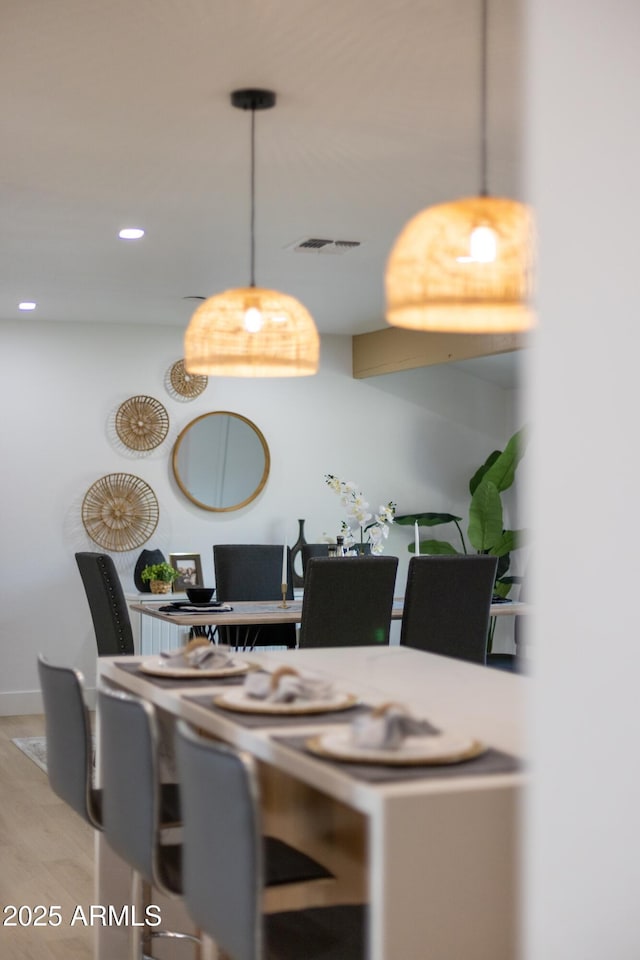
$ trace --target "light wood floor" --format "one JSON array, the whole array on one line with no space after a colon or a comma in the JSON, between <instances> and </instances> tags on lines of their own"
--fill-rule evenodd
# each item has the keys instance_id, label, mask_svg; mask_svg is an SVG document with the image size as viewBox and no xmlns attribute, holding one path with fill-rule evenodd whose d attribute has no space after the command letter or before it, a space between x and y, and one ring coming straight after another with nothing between
<instances>
[{"instance_id":1,"label":"light wood floor","mask_svg":"<svg viewBox=\"0 0 640 960\"><path fill-rule=\"evenodd\" d=\"M80 904L86 912L94 901L93 870L93 830L51 792L46 775L10 741L14 738L44 735L44 718L40 716L0 717L0 901L3 922L7 919L6 907L12 904L18 906L59 905L63 920L59 927L0 926L0 956L5 960L92 960L93 930L78 923L71 927L70 922L75 907Z\"/></svg>"}]
</instances>

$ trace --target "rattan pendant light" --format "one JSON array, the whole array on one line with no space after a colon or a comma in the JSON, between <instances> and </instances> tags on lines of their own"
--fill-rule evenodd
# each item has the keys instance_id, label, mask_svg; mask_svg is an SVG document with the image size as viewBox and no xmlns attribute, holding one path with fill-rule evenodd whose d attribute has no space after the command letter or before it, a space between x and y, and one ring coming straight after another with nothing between
<instances>
[{"instance_id":1,"label":"rattan pendant light","mask_svg":"<svg viewBox=\"0 0 640 960\"><path fill-rule=\"evenodd\" d=\"M184 337L184 360L187 373L212 376L249 377L279 377L312 375L317 372L319 355L319 337L312 317L303 305L290 295L255 286L255 112L275 106L275 94L267 90L245 89L231 93L232 106L251 111L251 211L250 234L250 284L246 287L230 289L209 298L201 304L192 316Z\"/></svg>"},{"instance_id":2,"label":"rattan pendant light","mask_svg":"<svg viewBox=\"0 0 640 960\"><path fill-rule=\"evenodd\" d=\"M481 185L480 194L427 208L412 218L401 231L388 258L385 279L387 308L385 317L391 325L415 330L463 333L500 333L524 331L534 326L535 318L529 302L532 292L533 224L530 207L514 200L489 196L487 182L487 0L481 0L481 77L480 88L481 122L480 153Z\"/></svg>"}]
</instances>

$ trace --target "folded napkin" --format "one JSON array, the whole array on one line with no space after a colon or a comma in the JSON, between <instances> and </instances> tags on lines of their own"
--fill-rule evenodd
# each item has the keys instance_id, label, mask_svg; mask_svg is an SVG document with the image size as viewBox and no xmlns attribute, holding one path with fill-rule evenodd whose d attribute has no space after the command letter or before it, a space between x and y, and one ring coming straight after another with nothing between
<instances>
[{"instance_id":1,"label":"folded napkin","mask_svg":"<svg viewBox=\"0 0 640 960\"><path fill-rule=\"evenodd\" d=\"M425 735L434 732L430 722L414 718L404 706L394 703L387 703L374 708L370 713L356 717L351 725L352 743L359 748L378 749L400 749L407 737Z\"/></svg>"},{"instance_id":2,"label":"folded napkin","mask_svg":"<svg viewBox=\"0 0 640 960\"><path fill-rule=\"evenodd\" d=\"M291 703L296 701L325 700L331 698L333 691L332 683L324 678L312 673L298 671L290 667L282 667L271 673L260 671L249 674L245 680L243 690L248 697L271 702Z\"/></svg>"},{"instance_id":3,"label":"folded napkin","mask_svg":"<svg viewBox=\"0 0 640 960\"><path fill-rule=\"evenodd\" d=\"M231 649L225 645L215 645L203 637L195 637L186 646L174 650L161 652L161 657L167 661L169 666L185 667L208 670L228 666L231 661Z\"/></svg>"},{"instance_id":4,"label":"folded napkin","mask_svg":"<svg viewBox=\"0 0 640 960\"><path fill-rule=\"evenodd\" d=\"M160 612L179 615L188 614L205 614L211 612L230 612L234 609L230 605L217 602L213 602L210 604L200 604L196 605L185 602L180 602L162 606L158 608Z\"/></svg>"}]
</instances>

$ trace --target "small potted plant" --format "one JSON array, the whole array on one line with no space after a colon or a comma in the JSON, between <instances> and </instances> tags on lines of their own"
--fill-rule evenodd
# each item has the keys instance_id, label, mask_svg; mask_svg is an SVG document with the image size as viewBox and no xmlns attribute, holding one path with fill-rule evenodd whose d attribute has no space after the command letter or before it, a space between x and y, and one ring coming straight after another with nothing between
<instances>
[{"instance_id":1,"label":"small potted plant","mask_svg":"<svg viewBox=\"0 0 640 960\"><path fill-rule=\"evenodd\" d=\"M149 565L144 568L141 573L141 579L145 582L149 581L151 592L157 594L167 593L171 590L173 582L178 578L179 572L167 562L160 562L162 563Z\"/></svg>"}]
</instances>

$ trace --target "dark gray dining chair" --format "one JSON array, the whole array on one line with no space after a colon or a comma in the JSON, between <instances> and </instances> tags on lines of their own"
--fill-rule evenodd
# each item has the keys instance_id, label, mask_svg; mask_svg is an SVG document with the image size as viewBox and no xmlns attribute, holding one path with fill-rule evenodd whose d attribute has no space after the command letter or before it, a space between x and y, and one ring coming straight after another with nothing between
<instances>
[{"instance_id":1,"label":"dark gray dining chair","mask_svg":"<svg viewBox=\"0 0 640 960\"><path fill-rule=\"evenodd\" d=\"M108 554L89 552L76 552L75 557L88 601L94 628L99 656L134 655L133 633L127 605L120 580L112 558Z\"/></svg>"},{"instance_id":2,"label":"dark gray dining chair","mask_svg":"<svg viewBox=\"0 0 640 960\"><path fill-rule=\"evenodd\" d=\"M232 605L234 601L281 600L283 546L267 544L217 544L213 548L214 572L217 598ZM218 627L220 641L236 648L251 649L256 646L284 646L290 648L296 647L296 624L222 626ZM290 548L287 552L287 599L293 599L293 576Z\"/></svg>"},{"instance_id":3,"label":"dark gray dining chair","mask_svg":"<svg viewBox=\"0 0 640 960\"><path fill-rule=\"evenodd\" d=\"M302 572L303 584L308 561L313 557L328 557L328 543L304 543L301 550Z\"/></svg>"},{"instance_id":4,"label":"dark gray dining chair","mask_svg":"<svg viewBox=\"0 0 640 960\"><path fill-rule=\"evenodd\" d=\"M397 557L366 556L362 557L328 558L312 557L307 561L299 640L299 648L376 645L388 645L398 561Z\"/></svg>"},{"instance_id":5,"label":"dark gray dining chair","mask_svg":"<svg viewBox=\"0 0 640 960\"><path fill-rule=\"evenodd\" d=\"M490 609L498 558L487 555L472 555L421 556L410 559L405 592L400 643L413 648L486 665Z\"/></svg>"},{"instance_id":6,"label":"dark gray dining chair","mask_svg":"<svg viewBox=\"0 0 640 960\"><path fill-rule=\"evenodd\" d=\"M255 761L250 756L219 743L200 737L181 720L177 726L176 744L179 776L185 812L183 840L184 854L183 877L184 898L187 909L198 928L212 939L225 956L234 960L358 960L364 960L367 916L366 906L360 904L317 907L279 913L263 914L262 907L265 871L261 835L260 792Z\"/></svg>"},{"instance_id":7,"label":"dark gray dining chair","mask_svg":"<svg viewBox=\"0 0 640 960\"><path fill-rule=\"evenodd\" d=\"M108 844L134 871L133 903L146 902L152 887L172 897L182 897L182 843L165 842L163 824L159 821L160 799L158 725L154 707L148 702L117 690L100 689L99 693L101 769L104 777L103 806L104 835ZM266 836L263 840L268 886L332 880L333 875L313 858L278 838ZM148 954L148 935L193 940L193 935L145 929L142 949ZM219 815L213 796L208 803L209 816L217 819ZM133 952L136 957L141 946L137 943Z\"/></svg>"}]
</instances>

